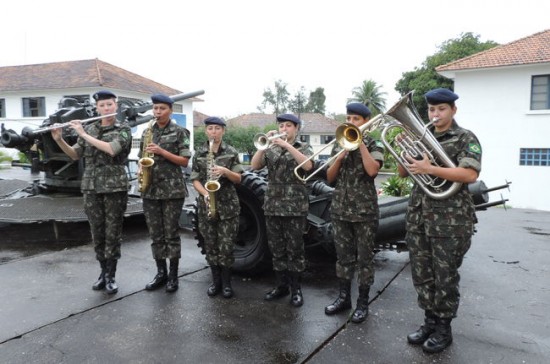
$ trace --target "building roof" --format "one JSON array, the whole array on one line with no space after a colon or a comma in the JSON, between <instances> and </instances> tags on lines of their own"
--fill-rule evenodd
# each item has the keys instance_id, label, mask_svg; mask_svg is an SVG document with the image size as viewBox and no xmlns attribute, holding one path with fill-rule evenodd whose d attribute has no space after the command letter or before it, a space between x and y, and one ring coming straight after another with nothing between
<instances>
[{"instance_id":1,"label":"building roof","mask_svg":"<svg viewBox=\"0 0 550 364\"><path fill-rule=\"evenodd\" d=\"M14 91L58 89L97 87L120 90L124 90L148 94L159 93L170 95L179 94L183 92L169 87L100 60L96 59L16 66L0 67L0 92Z\"/></svg>"},{"instance_id":2,"label":"building roof","mask_svg":"<svg viewBox=\"0 0 550 364\"><path fill-rule=\"evenodd\" d=\"M457 71L470 69L489 68L508 66L514 66L541 63L550 63L550 29L549 29L509 43L495 47L485 51L436 67L436 72L451 71Z\"/></svg>"},{"instance_id":3,"label":"building roof","mask_svg":"<svg viewBox=\"0 0 550 364\"><path fill-rule=\"evenodd\" d=\"M301 113L299 116L303 123L302 134L316 133L328 133L333 134L339 124L338 122L319 113ZM250 113L227 120L228 126L257 126L261 129L268 125L277 124L276 118L276 114Z\"/></svg>"}]
</instances>

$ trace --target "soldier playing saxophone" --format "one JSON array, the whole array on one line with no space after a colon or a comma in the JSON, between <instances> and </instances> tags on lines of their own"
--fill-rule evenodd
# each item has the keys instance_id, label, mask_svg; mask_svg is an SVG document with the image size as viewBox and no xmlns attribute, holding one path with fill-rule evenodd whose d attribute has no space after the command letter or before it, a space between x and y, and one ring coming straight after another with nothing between
<instances>
[{"instance_id":1,"label":"soldier playing saxophone","mask_svg":"<svg viewBox=\"0 0 550 364\"><path fill-rule=\"evenodd\" d=\"M204 122L206 127L205 132L209 141L198 148L193 158L193 170L190 178L193 182L193 186L202 197L199 201L198 211L199 219L199 232L204 238L206 259L211 268L213 281L206 292L210 296L214 296L221 292L225 298L231 298L233 294L230 270L234 261L233 250L238 231L239 223L240 206L235 185L240 183L243 170L238 158L238 153L233 147L222 141L226 125L222 119L217 117L208 117ZM214 192L206 190L205 186L215 181L219 183L218 189Z\"/></svg>"}]
</instances>

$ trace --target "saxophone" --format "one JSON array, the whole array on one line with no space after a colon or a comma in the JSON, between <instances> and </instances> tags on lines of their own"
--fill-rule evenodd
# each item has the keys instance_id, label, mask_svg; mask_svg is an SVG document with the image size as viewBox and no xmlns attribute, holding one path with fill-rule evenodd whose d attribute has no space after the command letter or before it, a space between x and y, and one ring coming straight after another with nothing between
<instances>
[{"instance_id":1,"label":"saxophone","mask_svg":"<svg viewBox=\"0 0 550 364\"><path fill-rule=\"evenodd\" d=\"M152 168L155 162L153 158L155 154L146 151L147 146L152 143L153 133L153 126L156 119L152 119L149 123L148 127L144 135L143 141L142 158L139 159L138 164L141 168L138 177L138 192L146 192L151 185L152 175Z\"/></svg>"},{"instance_id":2,"label":"saxophone","mask_svg":"<svg viewBox=\"0 0 550 364\"><path fill-rule=\"evenodd\" d=\"M204 186L208 193L207 205L208 213L208 218L213 221L217 216L215 196L215 192L219 190L221 186L217 179L220 177L214 178L212 175L212 169L215 165L213 148L214 144L214 140L209 138L209 151L207 155L206 171L207 175L207 180Z\"/></svg>"}]
</instances>

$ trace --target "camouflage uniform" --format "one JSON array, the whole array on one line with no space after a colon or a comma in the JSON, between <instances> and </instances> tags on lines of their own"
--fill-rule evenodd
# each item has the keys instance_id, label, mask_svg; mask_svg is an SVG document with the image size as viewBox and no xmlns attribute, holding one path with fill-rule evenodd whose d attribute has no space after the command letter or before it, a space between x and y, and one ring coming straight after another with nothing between
<instances>
[{"instance_id":1,"label":"camouflage uniform","mask_svg":"<svg viewBox=\"0 0 550 364\"><path fill-rule=\"evenodd\" d=\"M374 280L374 271L372 263L374 255L374 240L378 222L379 212L377 194L373 178L368 175L364 168L362 159L359 149L347 153L349 154L343 159L337 178L331 205L331 214L335 245L337 255L336 270L337 277L348 281L352 280L356 267L358 271L358 285L371 286ZM384 159L384 148L380 141L376 141L369 136L365 136L363 141L372 157L382 164ZM337 143L333 148L331 155L335 155L342 149Z\"/></svg>"},{"instance_id":2,"label":"camouflage uniform","mask_svg":"<svg viewBox=\"0 0 550 364\"><path fill-rule=\"evenodd\" d=\"M114 158L87 143L84 139L79 137L73 148L79 157L84 159L84 170L82 178L81 187L84 197L84 206L90 225L97 260L101 262L120 259L121 253L121 245L123 220L127 205L128 195L128 180L125 166L131 147L131 131L128 126L117 123L111 126L101 126L101 120L86 127L87 134L101 141L109 142L115 154Z\"/></svg>"},{"instance_id":3,"label":"camouflage uniform","mask_svg":"<svg viewBox=\"0 0 550 364\"><path fill-rule=\"evenodd\" d=\"M155 153L153 157L155 163L152 167L150 187L142 193L144 213L152 242L151 246L153 258L157 260L164 259L179 259L181 255L181 240L178 232L179 228L179 220L184 202L188 194L182 168L159 155ZM178 125L172 120L162 129L155 123L152 128L152 142L174 155L191 158L189 131ZM141 158L143 151L143 143L146 129L143 134L138 156Z\"/></svg>"},{"instance_id":4,"label":"camouflage uniform","mask_svg":"<svg viewBox=\"0 0 550 364\"><path fill-rule=\"evenodd\" d=\"M459 277L458 269L461 265L464 256L470 246L476 220L474 203L466 185L458 193L444 200L436 200L429 197L416 185L412 191L407 214L407 234L406 239L410 256L413 283L417 292L419 307L426 311L430 311L438 317L448 319L456 317L459 301ZM450 128L441 134L432 132L449 157L458 167L471 168L479 172L481 168L481 148L477 137L471 132L458 126L454 120Z\"/></svg>"},{"instance_id":5,"label":"camouflage uniform","mask_svg":"<svg viewBox=\"0 0 550 364\"><path fill-rule=\"evenodd\" d=\"M199 231L204 238L206 255L206 259L210 266L231 267L234 261L233 250L237 236L239 224L240 205L235 185L225 177L221 177L218 181L221 185L219 190L214 193L217 215L215 219L209 219L206 204L203 198L199 198L198 212L199 216ZM223 141L214 157L214 163L237 173L245 171L239 161L237 150ZM207 157L209 150L208 142L205 142L195 154L193 158L193 168L190 179L199 181L203 186L207 180Z\"/></svg>"},{"instance_id":6,"label":"camouflage uniform","mask_svg":"<svg viewBox=\"0 0 550 364\"><path fill-rule=\"evenodd\" d=\"M297 179L293 171L298 164L291 154L284 148L275 145L264 152L263 165L268 167L269 181L264 201L264 213L266 217L266 224L269 247L273 257L273 270L280 272L284 271L293 272L303 272L306 267L303 236L307 223L306 219L309 207L307 186ZM306 156L311 156L313 152L311 146L296 140L292 146Z\"/></svg>"}]
</instances>

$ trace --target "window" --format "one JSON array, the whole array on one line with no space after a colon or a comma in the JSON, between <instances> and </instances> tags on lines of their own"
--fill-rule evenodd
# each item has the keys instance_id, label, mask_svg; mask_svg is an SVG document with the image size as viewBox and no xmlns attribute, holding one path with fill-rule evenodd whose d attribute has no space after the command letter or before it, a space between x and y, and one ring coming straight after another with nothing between
<instances>
[{"instance_id":1,"label":"window","mask_svg":"<svg viewBox=\"0 0 550 364\"><path fill-rule=\"evenodd\" d=\"M550 166L550 148L520 148L520 166Z\"/></svg>"},{"instance_id":2,"label":"window","mask_svg":"<svg viewBox=\"0 0 550 364\"><path fill-rule=\"evenodd\" d=\"M0 99L0 118L5 118L6 116L5 103L5 99Z\"/></svg>"},{"instance_id":3,"label":"window","mask_svg":"<svg viewBox=\"0 0 550 364\"><path fill-rule=\"evenodd\" d=\"M541 110L550 109L550 75L540 75L532 77L531 98L531 110Z\"/></svg>"},{"instance_id":4,"label":"window","mask_svg":"<svg viewBox=\"0 0 550 364\"><path fill-rule=\"evenodd\" d=\"M331 142L334 138L334 136L332 135L321 135L321 144L327 144Z\"/></svg>"},{"instance_id":5,"label":"window","mask_svg":"<svg viewBox=\"0 0 550 364\"><path fill-rule=\"evenodd\" d=\"M31 97L22 99L23 107L23 117L42 117L46 116L45 107L45 97Z\"/></svg>"},{"instance_id":6,"label":"window","mask_svg":"<svg viewBox=\"0 0 550 364\"><path fill-rule=\"evenodd\" d=\"M310 135L300 135L300 141L306 143L310 143Z\"/></svg>"}]
</instances>

